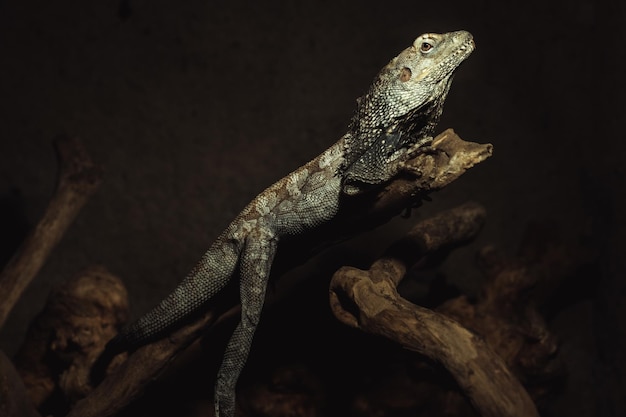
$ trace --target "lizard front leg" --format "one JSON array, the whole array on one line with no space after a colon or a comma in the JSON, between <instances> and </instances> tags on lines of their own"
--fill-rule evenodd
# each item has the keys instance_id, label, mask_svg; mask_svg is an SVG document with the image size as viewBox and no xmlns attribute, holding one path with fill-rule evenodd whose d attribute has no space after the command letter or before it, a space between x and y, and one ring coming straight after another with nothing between
<instances>
[{"instance_id":1,"label":"lizard front leg","mask_svg":"<svg viewBox=\"0 0 626 417\"><path fill-rule=\"evenodd\" d=\"M277 241L270 229L257 229L257 233L251 233L246 239L245 245L240 258L240 284L241 318L228 343L224 354L223 361L219 370L215 390L215 405L216 417L233 417L235 413L235 393L237 380L247 360L255 330L259 321L265 297L269 274L274 256L276 251Z\"/></svg>"},{"instance_id":2,"label":"lizard front leg","mask_svg":"<svg viewBox=\"0 0 626 417\"><path fill-rule=\"evenodd\" d=\"M402 172L418 178L422 176L422 172L419 167L413 166L408 162L422 154L435 154L439 151L432 146L433 137L427 136L407 148L402 150L400 157L393 162L394 167L389 170L393 171L397 173Z\"/></svg>"}]
</instances>

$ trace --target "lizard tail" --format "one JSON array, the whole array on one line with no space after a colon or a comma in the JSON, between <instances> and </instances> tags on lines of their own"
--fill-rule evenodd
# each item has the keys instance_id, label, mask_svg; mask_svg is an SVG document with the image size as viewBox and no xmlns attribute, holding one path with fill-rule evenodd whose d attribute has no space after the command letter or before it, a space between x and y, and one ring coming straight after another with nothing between
<instances>
[{"instance_id":1,"label":"lizard tail","mask_svg":"<svg viewBox=\"0 0 626 417\"><path fill-rule=\"evenodd\" d=\"M107 344L106 351L108 355L114 355L124 351L131 350L158 339L195 313L201 311L203 306L228 284L237 266L241 247L235 242L226 242L219 238L204 255L184 280L169 295L150 311L133 323L123 328L118 335Z\"/></svg>"}]
</instances>

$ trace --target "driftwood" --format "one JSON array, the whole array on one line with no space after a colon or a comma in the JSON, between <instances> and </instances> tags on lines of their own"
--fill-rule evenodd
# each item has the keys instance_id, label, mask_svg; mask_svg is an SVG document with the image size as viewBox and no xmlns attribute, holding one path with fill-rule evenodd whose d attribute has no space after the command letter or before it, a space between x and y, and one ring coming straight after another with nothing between
<instances>
[{"instance_id":1,"label":"driftwood","mask_svg":"<svg viewBox=\"0 0 626 417\"><path fill-rule=\"evenodd\" d=\"M128 320L129 312L127 292L121 280L110 273L103 267L97 266L86 269L54 290L50 295L44 309L30 325L25 339L14 359L15 365L33 402L42 412L58 415L60 410L69 409L72 403L86 395L91 389L89 382L89 369L106 344L116 333L118 328Z\"/></svg>"},{"instance_id":2,"label":"driftwood","mask_svg":"<svg viewBox=\"0 0 626 417\"><path fill-rule=\"evenodd\" d=\"M504 361L479 337L445 315L410 303L398 294L396 288L409 267L430 253L441 250L443 245L454 245L472 238L480 228L485 216L482 207L471 204L446 212L418 224L407 237L390 248L384 257L378 260L366 271L345 266L333 276L331 284L331 307L336 317L345 324L395 341L408 349L413 350L442 365L453 377L481 416L490 417L502 416L521 417L538 416L534 403L518 380L508 369Z\"/></svg>"},{"instance_id":3,"label":"driftwood","mask_svg":"<svg viewBox=\"0 0 626 417\"><path fill-rule=\"evenodd\" d=\"M507 256L493 246L485 246L477 253L477 266L486 278L482 290L474 300L461 296L448 300L438 307L436 311L458 321L481 336L498 354L526 387L536 403L540 403L560 386L566 374L558 353L558 341L548 328L545 317L555 313L571 302L569 293L575 292L575 285L568 280L580 273L588 274L587 268L593 264L596 254L589 248L565 246L559 242L558 234L554 227L537 223L528 228L516 257ZM568 279L567 287L562 287Z\"/></svg>"},{"instance_id":4,"label":"driftwood","mask_svg":"<svg viewBox=\"0 0 626 417\"><path fill-rule=\"evenodd\" d=\"M41 417L35 408L21 379L10 360L0 350L0 417Z\"/></svg>"},{"instance_id":5,"label":"driftwood","mask_svg":"<svg viewBox=\"0 0 626 417\"><path fill-rule=\"evenodd\" d=\"M417 156L409 164L421 171L419 178L411 177L399 177L375 195L360 197L347 202L333 222L320 230L313 236L308 235L304 242L311 251L325 241L332 241L385 222L406 208L416 204L429 193L440 189L456 179L467 170L491 155L491 144L481 145L463 141L451 130L447 130L437 137L432 144L434 150ZM78 402L68 415L72 417L109 416L116 414L141 393L146 383L157 376L176 355L199 336L203 329L213 324L224 309L211 309L204 315L195 321L173 333L170 337L141 348L132 354L126 362L110 375L86 398ZM299 260L292 259L290 265L273 268L273 275L287 269ZM291 245L300 249L300 245Z\"/></svg>"},{"instance_id":6,"label":"driftwood","mask_svg":"<svg viewBox=\"0 0 626 417\"><path fill-rule=\"evenodd\" d=\"M59 165L55 192L41 219L0 274L0 327L2 327L11 311L23 292L42 267L46 260L84 204L99 186L101 179L101 169L93 163L82 144L76 139L62 136L55 139L54 145ZM0 417L37 416L32 400L37 395L33 386L25 387L16 370L1 351L0 354ZM53 382L41 380L39 388L45 391L54 389ZM43 366L40 362L32 362L34 367Z\"/></svg>"},{"instance_id":7,"label":"driftwood","mask_svg":"<svg viewBox=\"0 0 626 417\"><path fill-rule=\"evenodd\" d=\"M42 267L51 252L61 239L67 229L85 203L101 184L101 169L93 163L83 146L76 138L58 137L54 142L56 152L59 164L56 189L52 198L41 219L0 274L0 328L3 326L10 312L26 288Z\"/></svg>"}]
</instances>

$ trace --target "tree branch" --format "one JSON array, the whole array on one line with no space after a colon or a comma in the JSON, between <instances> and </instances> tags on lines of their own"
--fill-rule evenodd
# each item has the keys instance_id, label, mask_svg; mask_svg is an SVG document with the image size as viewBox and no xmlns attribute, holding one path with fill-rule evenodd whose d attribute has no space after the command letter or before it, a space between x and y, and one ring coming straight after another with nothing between
<instances>
[{"instance_id":1,"label":"tree branch","mask_svg":"<svg viewBox=\"0 0 626 417\"><path fill-rule=\"evenodd\" d=\"M79 139L66 137L57 137L54 142L55 149L59 163L59 173L57 179L56 190L41 219L0 274L0 329L4 324L6 319L23 292L39 271L47 259L50 253L60 240L84 204L100 185L102 173L101 169L93 163Z\"/></svg>"},{"instance_id":2,"label":"tree branch","mask_svg":"<svg viewBox=\"0 0 626 417\"><path fill-rule=\"evenodd\" d=\"M499 417L503 416L520 417L538 416L535 406L525 389L511 373L502 359L481 339L453 320L444 315L408 302L398 294L396 287L409 267L425 256L446 246L456 245L472 238L480 229L485 217L484 209L476 204L468 204L440 214L419 224L403 239L394 245L366 271L344 266L334 274L331 284L331 307L336 317L345 324L394 341L406 348L415 351L440 364L449 372L480 414L486 417Z\"/></svg>"}]
</instances>

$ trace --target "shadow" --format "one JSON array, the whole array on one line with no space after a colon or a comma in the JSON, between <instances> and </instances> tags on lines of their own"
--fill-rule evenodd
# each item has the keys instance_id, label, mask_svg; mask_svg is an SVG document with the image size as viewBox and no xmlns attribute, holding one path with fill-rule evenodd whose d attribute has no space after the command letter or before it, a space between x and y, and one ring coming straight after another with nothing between
<instances>
[{"instance_id":1,"label":"shadow","mask_svg":"<svg viewBox=\"0 0 626 417\"><path fill-rule=\"evenodd\" d=\"M25 214L23 198L19 189L15 188L11 188L6 192L0 194L0 270L4 267L14 254L17 249L26 237L30 229L30 225Z\"/></svg>"}]
</instances>

